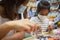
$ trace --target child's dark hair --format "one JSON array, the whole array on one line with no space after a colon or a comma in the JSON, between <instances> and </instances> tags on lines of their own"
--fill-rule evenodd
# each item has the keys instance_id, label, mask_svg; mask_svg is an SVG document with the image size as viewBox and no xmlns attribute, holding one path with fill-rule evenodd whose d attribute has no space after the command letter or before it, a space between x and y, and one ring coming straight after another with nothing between
<instances>
[{"instance_id":1,"label":"child's dark hair","mask_svg":"<svg viewBox=\"0 0 60 40\"><path fill-rule=\"evenodd\" d=\"M38 14L41 10L46 9L48 9L50 12L50 3L47 1L40 1L37 6L36 14L37 13Z\"/></svg>"}]
</instances>

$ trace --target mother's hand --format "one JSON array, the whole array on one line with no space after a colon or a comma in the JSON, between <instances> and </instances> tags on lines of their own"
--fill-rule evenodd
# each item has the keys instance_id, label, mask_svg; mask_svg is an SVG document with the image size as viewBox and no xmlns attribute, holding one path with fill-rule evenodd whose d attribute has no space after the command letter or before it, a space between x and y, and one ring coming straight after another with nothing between
<instances>
[{"instance_id":1,"label":"mother's hand","mask_svg":"<svg viewBox=\"0 0 60 40\"><path fill-rule=\"evenodd\" d=\"M22 31L30 32L36 29L36 25L28 20L29 19L22 19L24 20L19 20L7 22L5 24L12 27L9 28L17 30Z\"/></svg>"}]
</instances>

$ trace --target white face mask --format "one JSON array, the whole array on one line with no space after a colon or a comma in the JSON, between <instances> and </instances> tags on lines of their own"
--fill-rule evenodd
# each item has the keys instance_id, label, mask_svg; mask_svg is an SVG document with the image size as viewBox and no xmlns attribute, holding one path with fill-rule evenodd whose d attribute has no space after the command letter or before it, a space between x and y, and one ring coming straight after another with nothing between
<instances>
[{"instance_id":1,"label":"white face mask","mask_svg":"<svg viewBox=\"0 0 60 40\"><path fill-rule=\"evenodd\" d=\"M27 7L23 5L22 4L18 10L18 12L19 14L24 13L24 12Z\"/></svg>"},{"instance_id":2,"label":"white face mask","mask_svg":"<svg viewBox=\"0 0 60 40\"><path fill-rule=\"evenodd\" d=\"M38 17L42 20L45 20L43 19L47 18L47 16L43 16L39 14L38 13Z\"/></svg>"}]
</instances>

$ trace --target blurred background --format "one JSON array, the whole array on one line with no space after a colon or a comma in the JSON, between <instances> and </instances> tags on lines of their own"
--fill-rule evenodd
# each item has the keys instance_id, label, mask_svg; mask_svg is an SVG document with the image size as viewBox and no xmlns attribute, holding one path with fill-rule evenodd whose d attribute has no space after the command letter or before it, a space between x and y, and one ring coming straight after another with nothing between
<instances>
[{"instance_id":1,"label":"blurred background","mask_svg":"<svg viewBox=\"0 0 60 40\"><path fill-rule=\"evenodd\" d=\"M2 20L3 21L14 20L23 19L27 18L30 19L30 18L35 16L36 10L37 5L41 0L0 0L0 17ZM57 12L60 12L60 0L45 0L47 1L49 2L51 6L50 9L50 14L49 12L48 17L50 20L54 20L57 16L59 13ZM44 0L42 0L43 2ZM2 23L3 23L4 22L2 22Z\"/></svg>"}]
</instances>

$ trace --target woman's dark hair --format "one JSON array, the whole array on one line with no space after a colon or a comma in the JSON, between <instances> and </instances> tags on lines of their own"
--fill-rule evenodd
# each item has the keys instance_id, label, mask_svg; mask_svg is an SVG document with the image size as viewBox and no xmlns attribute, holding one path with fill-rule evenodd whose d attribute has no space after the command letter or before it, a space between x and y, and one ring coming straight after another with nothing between
<instances>
[{"instance_id":1,"label":"woman's dark hair","mask_svg":"<svg viewBox=\"0 0 60 40\"><path fill-rule=\"evenodd\" d=\"M2 3L1 1L2 6L4 9L4 11L1 15L2 17L7 18L11 20L15 19L18 13L17 12L17 7L24 3L26 0L2 0Z\"/></svg>"},{"instance_id":2,"label":"woman's dark hair","mask_svg":"<svg viewBox=\"0 0 60 40\"><path fill-rule=\"evenodd\" d=\"M2 6L4 9L2 14L0 15L4 18L7 18L11 20L15 19L16 17L15 9L16 11L15 6L16 6L15 3L16 5L16 0L2 0Z\"/></svg>"},{"instance_id":3,"label":"woman's dark hair","mask_svg":"<svg viewBox=\"0 0 60 40\"><path fill-rule=\"evenodd\" d=\"M40 1L37 6L36 14L37 16L37 12L38 14L40 11L44 9L48 9L50 12L50 3L47 1Z\"/></svg>"},{"instance_id":4,"label":"woman's dark hair","mask_svg":"<svg viewBox=\"0 0 60 40\"><path fill-rule=\"evenodd\" d=\"M21 5L21 4L25 4L28 3L29 0L16 0L16 5L17 7Z\"/></svg>"},{"instance_id":5,"label":"woman's dark hair","mask_svg":"<svg viewBox=\"0 0 60 40\"><path fill-rule=\"evenodd\" d=\"M17 7L24 3L24 0L16 0L16 7Z\"/></svg>"}]
</instances>

